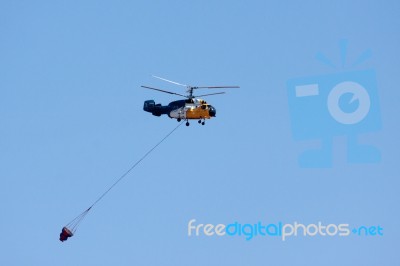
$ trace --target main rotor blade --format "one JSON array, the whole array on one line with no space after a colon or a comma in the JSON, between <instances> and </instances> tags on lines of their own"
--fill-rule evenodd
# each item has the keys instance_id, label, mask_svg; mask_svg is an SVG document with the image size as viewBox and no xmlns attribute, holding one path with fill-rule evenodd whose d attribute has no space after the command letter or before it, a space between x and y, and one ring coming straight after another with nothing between
<instances>
[{"instance_id":1,"label":"main rotor blade","mask_svg":"<svg viewBox=\"0 0 400 266\"><path fill-rule=\"evenodd\" d=\"M152 75L153 77L167 82L181 86L187 87L188 86L174 81L173 81L163 78L153 75Z\"/></svg>"},{"instance_id":2,"label":"main rotor blade","mask_svg":"<svg viewBox=\"0 0 400 266\"><path fill-rule=\"evenodd\" d=\"M225 92L220 92L216 93L206 94L195 96L193 97L201 97L213 95L221 94L225 94Z\"/></svg>"},{"instance_id":3,"label":"main rotor blade","mask_svg":"<svg viewBox=\"0 0 400 266\"><path fill-rule=\"evenodd\" d=\"M194 87L194 89L199 89L206 88L210 89L225 88L241 88L238 86L201 86L199 87Z\"/></svg>"},{"instance_id":4,"label":"main rotor blade","mask_svg":"<svg viewBox=\"0 0 400 266\"><path fill-rule=\"evenodd\" d=\"M147 89L149 89L154 90L166 93L180 96L187 98L187 96L173 92L168 91L155 88L146 86L140 86Z\"/></svg>"}]
</instances>

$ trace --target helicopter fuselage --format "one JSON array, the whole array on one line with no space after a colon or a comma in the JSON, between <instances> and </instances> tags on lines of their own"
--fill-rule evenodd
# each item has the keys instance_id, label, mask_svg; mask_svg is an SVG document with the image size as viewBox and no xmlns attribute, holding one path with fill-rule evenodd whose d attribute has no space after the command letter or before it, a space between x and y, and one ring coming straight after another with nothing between
<instances>
[{"instance_id":1,"label":"helicopter fuselage","mask_svg":"<svg viewBox=\"0 0 400 266\"><path fill-rule=\"evenodd\" d=\"M156 116L160 116L165 114L172 118L179 120L177 121L184 120L195 119L202 120L209 119L216 116L216 109L211 105L207 104L207 102L198 98L193 99L181 100L170 102L168 105L164 106L160 104L155 104L155 100L148 100L144 102L143 110L151 113Z\"/></svg>"}]
</instances>

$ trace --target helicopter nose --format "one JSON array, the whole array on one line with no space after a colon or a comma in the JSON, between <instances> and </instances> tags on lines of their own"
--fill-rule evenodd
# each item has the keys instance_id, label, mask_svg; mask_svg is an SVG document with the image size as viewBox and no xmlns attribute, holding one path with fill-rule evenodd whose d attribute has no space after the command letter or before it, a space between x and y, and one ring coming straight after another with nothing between
<instances>
[{"instance_id":1,"label":"helicopter nose","mask_svg":"<svg viewBox=\"0 0 400 266\"><path fill-rule=\"evenodd\" d=\"M215 117L216 115L216 109L212 106L210 104L209 109L209 114L211 117Z\"/></svg>"}]
</instances>

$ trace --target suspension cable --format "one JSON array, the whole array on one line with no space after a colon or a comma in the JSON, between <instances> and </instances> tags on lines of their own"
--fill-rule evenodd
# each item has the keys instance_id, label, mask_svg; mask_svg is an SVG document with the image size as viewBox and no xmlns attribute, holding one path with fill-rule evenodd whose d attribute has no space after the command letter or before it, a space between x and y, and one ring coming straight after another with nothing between
<instances>
[{"instance_id":1,"label":"suspension cable","mask_svg":"<svg viewBox=\"0 0 400 266\"><path fill-rule=\"evenodd\" d=\"M163 142L175 131L184 123L182 122L177 126L164 137L154 146L137 161L125 172L102 194L94 201L92 205L76 217L65 226L68 228L74 233L77 229L79 225L91 209L101 200L122 180L139 164L151 153Z\"/></svg>"}]
</instances>

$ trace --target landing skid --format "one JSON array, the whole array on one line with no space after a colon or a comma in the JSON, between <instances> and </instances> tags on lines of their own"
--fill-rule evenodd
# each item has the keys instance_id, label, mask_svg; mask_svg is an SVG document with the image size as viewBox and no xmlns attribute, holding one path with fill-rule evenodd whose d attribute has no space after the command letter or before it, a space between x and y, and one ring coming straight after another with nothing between
<instances>
[{"instance_id":1,"label":"landing skid","mask_svg":"<svg viewBox=\"0 0 400 266\"><path fill-rule=\"evenodd\" d=\"M199 124L204 125L205 125L205 119L199 119L198 122ZM189 120L186 120L186 121L185 125L188 126L190 125ZM176 120L179 122L181 122L181 119L179 118Z\"/></svg>"}]
</instances>

